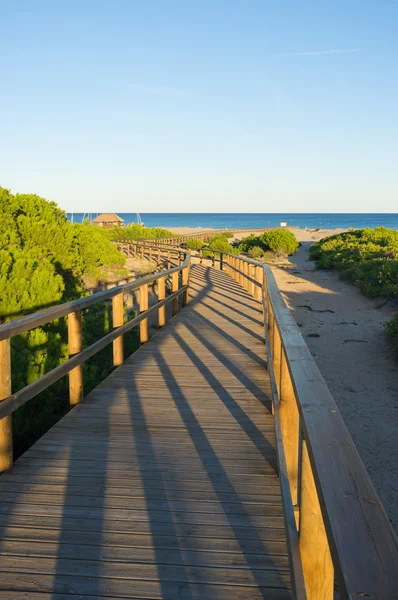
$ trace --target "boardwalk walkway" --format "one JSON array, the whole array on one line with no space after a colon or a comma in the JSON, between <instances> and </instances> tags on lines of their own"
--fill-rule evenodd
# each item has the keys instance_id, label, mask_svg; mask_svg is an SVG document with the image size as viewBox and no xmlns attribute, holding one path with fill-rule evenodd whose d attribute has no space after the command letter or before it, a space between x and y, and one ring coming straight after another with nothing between
<instances>
[{"instance_id":1,"label":"boardwalk walkway","mask_svg":"<svg viewBox=\"0 0 398 600\"><path fill-rule=\"evenodd\" d=\"M0 599L5 600L68 600L105 598L250 600L290 598L289 570L278 478L276 472L275 438L269 398L270 389L265 363L263 319L259 304L224 273L197 265L192 269L189 305L118 369L17 461L12 471L0 477Z\"/></svg>"}]
</instances>

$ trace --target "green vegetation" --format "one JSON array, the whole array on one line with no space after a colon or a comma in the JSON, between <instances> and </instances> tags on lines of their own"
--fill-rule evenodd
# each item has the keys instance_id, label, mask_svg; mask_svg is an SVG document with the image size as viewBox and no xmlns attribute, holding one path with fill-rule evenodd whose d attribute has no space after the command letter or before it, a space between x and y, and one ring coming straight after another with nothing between
<instances>
[{"instance_id":1,"label":"green vegetation","mask_svg":"<svg viewBox=\"0 0 398 600\"><path fill-rule=\"evenodd\" d=\"M234 254L239 254L239 251L234 248L229 244L228 239L234 233L230 232L221 233L223 234L218 234L209 238L206 242L194 238L186 240L185 244L188 248L197 249L203 249L203 257L212 257L212 252L210 251L221 252L226 252Z\"/></svg>"},{"instance_id":2,"label":"green vegetation","mask_svg":"<svg viewBox=\"0 0 398 600\"><path fill-rule=\"evenodd\" d=\"M310 258L316 262L316 266L321 269L332 268L340 270L343 278L350 279L356 283L365 294L375 297L382 296L398 297L398 231L390 230L383 227L379 227L375 229L368 229L356 230L328 237L321 240L313 245L310 250Z\"/></svg>"},{"instance_id":3,"label":"green vegetation","mask_svg":"<svg viewBox=\"0 0 398 600\"><path fill-rule=\"evenodd\" d=\"M233 248L231 244L229 244L228 239L225 235L218 235L209 239L209 244L208 248L215 251L221 252L225 252L235 254L239 254L239 251L237 249Z\"/></svg>"},{"instance_id":4,"label":"green vegetation","mask_svg":"<svg viewBox=\"0 0 398 600\"><path fill-rule=\"evenodd\" d=\"M201 240L194 238L190 239L187 239L184 243L184 245L188 248L196 249L200 249L204 247L205 245L205 243Z\"/></svg>"},{"instance_id":5,"label":"green vegetation","mask_svg":"<svg viewBox=\"0 0 398 600\"><path fill-rule=\"evenodd\" d=\"M262 247L258 246L254 246L249 248L248 253L251 258L255 259L263 257L265 253Z\"/></svg>"},{"instance_id":6,"label":"green vegetation","mask_svg":"<svg viewBox=\"0 0 398 600\"><path fill-rule=\"evenodd\" d=\"M249 252L254 248L256 248L257 257L264 256L259 253L259 250L267 251L271 251L275 254L280 255L293 255L299 246L299 243L294 235L291 231L284 229L277 229L275 230L268 231L258 237L253 234L242 239L238 247L241 252Z\"/></svg>"},{"instance_id":7,"label":"green vegetation","mask_svg":"<svg viewBox=\"0 0 398 600\"><path fill-rule=\"evenodd\" d=\"M106 275L111 270L123 276L127 273L124 269L125 259L99 227L87 224L72 224L67 221L65 213L58 208L56 204L34 195L14 194L0 187L0 323L52 305L86 296L83 279L95 280ZM66 360L68 356L66 319L60 319L13 338L11 343L12 365L12 391L16 392ZM67 377L58 382L16 411L13 416L14 449L17 456L24 451L68 410ZM111 307L108 303L88 308L83 315L83 348L88 346L111 330ZM86 393L112 371L112 347L108 346L84 365L84 384ZM125 335L125 354L130 354L137 346L137 331Z\"/></svg>"},{"instance_id":8,"label":"green vegetation","mask_svg":"<svg viewBox=\"0 0 398 600\"><path fill-rule=\"evenodd\" d=\"M172 238L176 236L168 230L161 228L147 228L137 224L133 224L128 227L113 227L101 229L99 228L102 234L110 240L118 240L122 241L134 239L152 239L164 237Z\"/></svg>"},{"instance_id":9,"label":"green vegetation","mask_svg":"<svg viewBox=\"0 0 398 600\"><path fill-rule=\"evenodd\" d=\"M367 295L374 297L398 297L398 231L380 227L373 229L355 230L332 236L323 239L313 245L310 250L310 258L315 261L317 267L323 269L331 268L338 269L341 273L342 278L351 280L360 287L361 291ZM398 357L398 314L387 325L387 330L393 340L395 351Z\"/></svg>"}]
</instances>

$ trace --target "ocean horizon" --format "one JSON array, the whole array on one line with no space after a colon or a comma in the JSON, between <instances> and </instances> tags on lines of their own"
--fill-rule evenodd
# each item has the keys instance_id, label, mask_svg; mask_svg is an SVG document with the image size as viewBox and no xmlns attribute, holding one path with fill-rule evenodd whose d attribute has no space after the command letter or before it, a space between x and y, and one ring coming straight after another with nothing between
<instances>
[{"instance_id":1,"label":"ocean horizon","mask_svg":"<svg viewBox=\"0 0 398 600\"><path fill-rule=\"evenodd\" d=\"M286 221L288 226L292 226L309 229L364 228L374 228L380 226L398 230L398 213L140 213L140 217L145 226L169 228L182 227L223 229L262 228L279 227L281 221ZM93 218L102 213L90 213L67 213L68 219L79 224L85 219ZM137 223L137 213L127 213L119 212L118 215L123 219L125 224Z\"/></svg>"}]
</instances>

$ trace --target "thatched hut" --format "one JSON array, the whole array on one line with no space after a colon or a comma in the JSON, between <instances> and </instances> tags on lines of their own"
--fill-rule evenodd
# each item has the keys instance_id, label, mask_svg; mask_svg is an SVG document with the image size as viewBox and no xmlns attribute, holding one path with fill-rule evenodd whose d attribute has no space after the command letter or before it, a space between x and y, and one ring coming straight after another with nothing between
<instances>
[{"instance_id":1,"label":"thatched hut","mask_svg":"<svg viewBox=\"0 0 398 600\"><path fill-rule=\"evenodd\" d=\"M102 213L102 214L93 219L93 223L97 224L101 227L121 226L120 225L125 221L115 213Z\"/></svg>"}]
</instances>

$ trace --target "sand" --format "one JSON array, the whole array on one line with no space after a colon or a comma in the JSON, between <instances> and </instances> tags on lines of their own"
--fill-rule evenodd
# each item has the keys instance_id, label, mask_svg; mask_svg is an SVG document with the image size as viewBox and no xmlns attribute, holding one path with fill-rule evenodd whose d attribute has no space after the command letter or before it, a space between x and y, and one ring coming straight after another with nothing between
<instances>
[{"instance_id":1,"label":"sand","mask_svg":"<svg viewBox=\"0 0 398 600\"><path fill-rule=\"evenodd\" d=\"M397 457L398 423L397 415L398 395L397 362L393 357L389 340L384 325L398 310L397 302L366 298L352 283L341 280L337 272L317 270L313 262L308 260L308 251L314 240L338 232L324 231L311 232L296 230L296 235L303 245L291 259L289 269L272 267L280 289L299 326L307 344L334 398L394 527L398 532L398 464ZM312 333L320 337L311 337Z\"/></svg>"}]
</instances>

